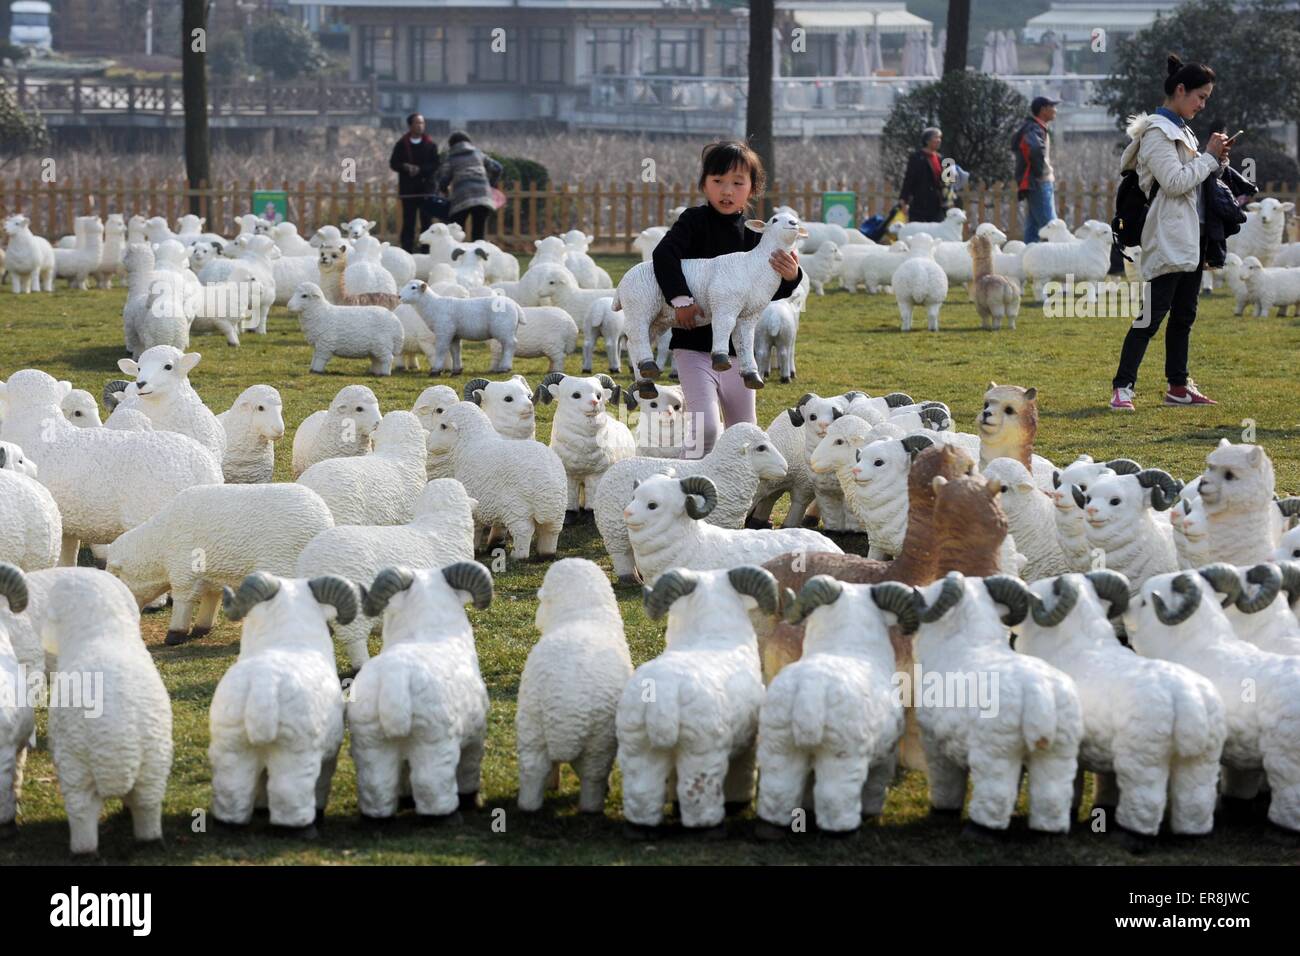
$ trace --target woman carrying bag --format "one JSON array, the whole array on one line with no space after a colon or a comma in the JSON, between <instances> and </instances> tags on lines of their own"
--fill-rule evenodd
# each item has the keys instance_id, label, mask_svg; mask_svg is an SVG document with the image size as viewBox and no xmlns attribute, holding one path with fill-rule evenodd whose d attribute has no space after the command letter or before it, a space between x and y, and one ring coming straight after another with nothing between
<instances>
[{"instance_id":1,"label":"woman carrying bag","mask_svg":"<svg viewBox=\"0 0 1300 956\"><path fill-rule=\"evenodd\" d=\"M501 174L502 165L475 148L466 132L456 131L448 139L449 151L439 174L438 184L441 191L446 191L450 186L449 201L449 213L453 221L465 228L470 241L483 239L488 214L496 208L491 189ZM471 224L466 228L467 218Z\"/></svg>"},{"instance_id":2,"label":"woman carrying bag","mask_svg":"<svg viewBox=\"0 0 1300 956\"><path fill-rule=\"evenodd\" d=\"M1186 123L1203 109L1216 81L1213 69L1201 63L1184 64L1175 54L1168 55L1164 104L1153 113L1133 116L1127 130L1131 139L1121 158L1121 172L1135 168L1143 195L1151 197L1141 235L1141 279L1149 285L1142 314L1127 331L1112 386L1111 410L1132 412L1138 370L1149 343L1167 315L1165 374L1169 385L1164 397L1165 405L1213 405L1218 403L1202 394L1188 373L1190 334L1195 321L1206 246L1206 206L1203 183L1227 165L1232 144L1223 133L1212 133L1204 153L1199 152L1196 136Z\"/></svg>"}]
</instances>

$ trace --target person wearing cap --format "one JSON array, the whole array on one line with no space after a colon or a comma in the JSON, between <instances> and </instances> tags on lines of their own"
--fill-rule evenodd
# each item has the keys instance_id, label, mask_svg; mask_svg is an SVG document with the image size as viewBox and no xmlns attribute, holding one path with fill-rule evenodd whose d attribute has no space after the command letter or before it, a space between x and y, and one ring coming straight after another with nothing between
<instances>
[{"instance_id":1,"label":"person wearing cap","mask_svg":"<svg viewBox=\"0 0 1300 956\"><path fill-rule=\"evenodd\" d=\"M1039 230L1056 216L1054 201L1054 174L1050 159L1050 135L1049 124L1056 118L1056 107L1061 100L1039 95L1031 101L1031 114L1017 130L1012 141L1012 148L1015 155L1015 172L1018 189L1018 198L1026 201L1024 241L1030 243L1039 242Z\"/></svg>"}]
</instances>

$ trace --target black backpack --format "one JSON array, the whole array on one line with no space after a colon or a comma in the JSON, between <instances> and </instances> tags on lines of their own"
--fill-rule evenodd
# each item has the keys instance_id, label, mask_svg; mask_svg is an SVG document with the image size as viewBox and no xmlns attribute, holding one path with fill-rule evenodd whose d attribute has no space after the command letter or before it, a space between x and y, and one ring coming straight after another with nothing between
<instances>
[{"instance_id":1,"label":"black backpack","mask_svg":"<svg viewBox=\"0 0 1300 956\"><path fill-rule=\"evenodd\" d=\"M1150 196L1145 195L1140 186L1137 171L1134 169L1123 172L1116 195L1115 214L1111 224L1117 243L1122 247L1137 246L1141 244L1141 237L1150 203L1159 191L1159 181L1155 180Z\"/></svg>"}]
</instances>

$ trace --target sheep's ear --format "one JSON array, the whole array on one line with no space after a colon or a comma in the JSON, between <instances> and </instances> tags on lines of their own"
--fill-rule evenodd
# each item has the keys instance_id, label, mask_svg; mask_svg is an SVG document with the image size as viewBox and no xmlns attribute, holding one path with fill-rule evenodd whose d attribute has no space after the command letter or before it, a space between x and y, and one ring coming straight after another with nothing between
<instances>
[{"instance_id":1,"label":"sheep's ear","mask_svg":"<svg viewBox=\"0 0 1300 956\"><path fill-rule=\"evenodd\" d=\"M534 244L535 248L540 248L542 244L542 240L538 239L540 240L534 240Z\"/></svg>"},{"instance_id":2,"label":"sheep's ear","mask_svg":"<svg viewBox=\"0 0 1300 956\"><path fill-rule=\"evenodd\" d=\"M62 395L66 396L72 391L73 387L71 382L64 380L62 380L57 383L61 391Z\"/></svg>"},{"instance_id":3,"label":"sheep's ear","mask_svg":"<svg viewBox=\"0 0 1300 956\"><path fill-rule=\"evenodd\" d=\"M376 221L367 221L367 229L374 229L378 223Z\"/></svg>"},{"instance_id":4,"label":"sheep's ear","mask_svg":"<svg viewBox=\"0 0 1300 956\"><path fill-rule=\"evenodd\" d=\"M133 377L139 374L139 368L136 362L130 359L123 358L119 360L117 364L119 369L124 373Z\"/></svg>"},{"instance_id":5,"label":"sheep's ear","mask_svg":"<svg viewBox=\"0 0 1300 956\"><path fill-rule=\"evenodd\" d=\"M1248 457L1249 464L1253 467L1257 467L1261 464L1263 457L1263 452L1262 448L1258 446L1253 446Z\"/></svg>"},{"instance_id":6,"label":"sheep's ear","mask_svg":"<svg viewBox=\"0 0 1300 956\"><path fill-rule=\"evenodd\" d=\"M1257 201L1248 204L1245 208L1249 211L1258 212L1261 208L1261 203Z\"/></svg>"},{"instance_id":7,"label":"sheep's ear","mask_svg":"<svg viewBox=\"0 0 1300 956\"><path fill-rule=\"evenodd\" d=\"M996 388L998 384L994 381L990 380L986 387L986 392Z\"/></svg>"},{"instance_id":8,"label":"sheep's ear","mask_svg":"<svg viewBox=\"0 0 1300 956\"><path fill-rule=\"evenodd\" d=\"M1031 401L1036 399L1037 393L1036 387L1030 387L1025 393L1023 398L1027 401Z\"/></svg>"},{"instance_id":9,"label":"sheep's ear","mask_svg":"<svg viewBox=\"0 0 1300 956\"><path fill-rule=\"evenodd\" d=\"M1218 443L1218 447L1222 448L1231 444L1227 438L1221 438Z\"/></svg>"},{"instance_id":10,"label":"sheep's ear","mask_svg":"<svg viewBox=\"0 0 1300 956\"><path fill-rule=\"evenodd\" d=\"M1030 493L1036 487L1032 481L1026 480L1020 480L1016 486L1017 490L1023 493Z\"/></svg>"},{"instance_id":11,"label":"sheep's ear","mask_svg":"<svg viewBox=\"0 0 1300 956\"><path fill-rule=\"evenodd\" d=\"M193 369L199 362L201 358L201 353L187 353L183 355L179 363L183 372L187 373Z\"/></svg>"},{"instance_id":12,"label":"sheep's ear","mask_svg":"<svg viewBox=\"0 0 1300 956\"><path fill-rule=\"evenodd\" d=\"M749 230L761 233L765 230L766 225L765 221L756 219L745 220L745 225Z\"/></svg>"},{"instance_id":13,"label":"sheep's ear","mask_svg":"<svg viewBox=\"0 0 1300 956\"><path fill-rule=\"evenodd\" d=\"M1295 207L1295 202L1286 202L1281 204L1279 208L1286 213L1290 213L1294 211Z\"/></svg>"},{"instance_id":14,"label":"sheep's ear","mask_svg":"<svg viewBox=\"0 0 1300 956\"><path fill-rule=\"evenodd\" d=\"M862 434L849 436L849 443L855 447L860 447L864 446L867 440L867 436Z\"/></svg>"}]
</instances>

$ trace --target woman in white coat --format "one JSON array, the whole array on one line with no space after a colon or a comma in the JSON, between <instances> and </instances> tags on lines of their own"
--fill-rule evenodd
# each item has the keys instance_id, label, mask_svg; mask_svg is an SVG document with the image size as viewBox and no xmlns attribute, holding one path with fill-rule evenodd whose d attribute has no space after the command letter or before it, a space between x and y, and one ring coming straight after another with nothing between
<instances>
[{"instance_id":1,"label":"woman in white coat","mask_svg":"<svg viewBox=\"0 0 1300 956\"><path fill-rule=\"evenodd\" d=\"M1195 321L1205 248L1204 237L1203 181L1227 164L1231 145L1223 133L1212 133L1204 153L1198 152L1197 138L1187 123L1203 109L1214 87L1215 75L1211 67L1196 63L1184 64L1175 54L1168 55L1164 103L1155 113L1132 116L1127 131L1131 139L1121 158L1121 172L1136 168L1141 189L1148 196L1159 186L1149 205L1141 237L1141 279L1149 285L1150 297L1144 297L1144 311L1127 332L1112 387L1111 411L1131 411L1138 370L1148 345L1167 315L1165 375L1169 384L1163 402L1168 405L1210 405L1218 404L1201 393L1187 371L1191 328Z\"/></svg>"}]
</instances>

